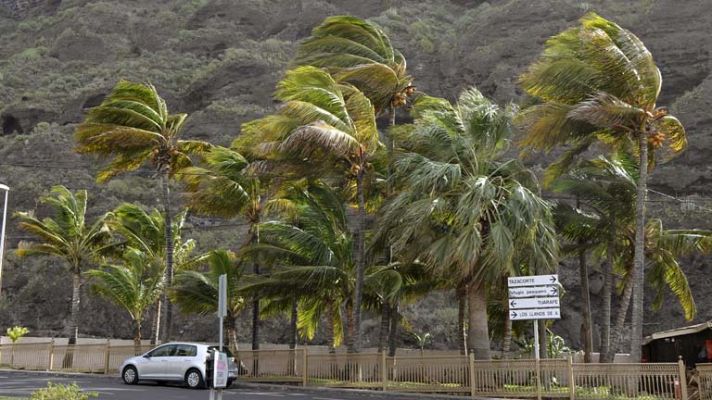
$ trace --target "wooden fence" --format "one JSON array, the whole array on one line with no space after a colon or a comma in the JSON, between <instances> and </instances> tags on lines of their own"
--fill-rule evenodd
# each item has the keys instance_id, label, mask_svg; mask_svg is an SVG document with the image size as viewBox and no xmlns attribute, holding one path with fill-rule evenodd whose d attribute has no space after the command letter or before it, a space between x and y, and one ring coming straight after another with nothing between
<instances>
[{"instance_id":1,"label":"wooden fence","mask_svg":"<svg viewBox=\"0 0 712 400\"><path fill-rule=\"evenodd\" d=\"M288 383L315 386L356 388L388 391L469 395L476 397L614 399L641 398L647 400L688 400L685 367L681 361L677 363L625 364L591 364L573 363L572 359L520 360L502 360L480 361L451 352L441 354L409 352L395 357L388 357L383 353L333 354L309 351L305 347L294 350L240 350L237 355L242 367L240 380L250 382ZM0 366L32 370L73 371L114 374L126 358L146 352L150 346L112 346L110 342L104 344L56 345L49 343L0 345ZM712 366L698 367L699 396L700 400L712 400Z\"/></svg>"},{"instance_id":2,"label":"wooden fence","mask_svg":"<svg viewBox=\"0 0 712 400\"><path fill-rule=\"evenodd\" d=\"M712 364L697 364L696 368L698 375L697 374L698 391L700 400L712 400Z\"/></svg>"},{"instance_id":3,"label":"wooden fence","mask_svg":"<svg viewBox=\"0 0 712 400\"><path fill-rule=\"evenodd\" d=\"M6 366L19 369L36 370L102 373L106 374L113 373L118 373L118 369L126 358L142 354L153 347L148 345L143 345L138 348L132 345L112 346L110 340L103 344L85 344L70 346L66 345L56 345L52 341L47 343L9 344L0 344L0 366Z\"/></svg>"}]
</instances>

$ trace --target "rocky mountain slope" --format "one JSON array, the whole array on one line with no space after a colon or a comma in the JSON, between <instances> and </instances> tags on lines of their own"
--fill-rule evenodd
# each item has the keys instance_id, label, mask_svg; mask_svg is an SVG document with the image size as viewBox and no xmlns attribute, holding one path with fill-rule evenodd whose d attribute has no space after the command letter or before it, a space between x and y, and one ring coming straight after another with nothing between
<instances>
[{"instance_id":1,"label":"rocky mountain slope","mask_svg":"<svg viewBox=\"0 0 712 400\"><path fill-rule=\"evenodd\" d=\"M327 15L347 13L371 19L384 27L407 58L419 90L453 99L461 89L473 84L500 102L517 101L521 93L516 84L518 74L535 58L547 38L575 22L585 12L592 9L632 30L644 40L660 65L664 79L662 103L667 104L688 128L690 147L683 156L659 168L652 177L654 190L695 200L688 204L657 195L651 196L653 211L673 226L708 227L712 177L710 170L712 79L710 72L712 17L707 0L598 0L586 2L571 0L450 0L156 0L152 1L130 0L1 0L0 5L0 181L12 186L11 210L36 209L36 198L54 184L91 189L93 216L127 199L155 207L158 198L149 170L98 187L92 182L96 162L72 153L72 129L86 108L98 104L118 78L153 82L175 110L190 113L187 135L225 145L237 134L241 123L270 111L274 106L271 94L298 41ZM67 279L54 259L20 260L9 254L3 273L3 296L0 300L0 328L17 322L39 332L59 329L65 314ZM85 334L129 336L129 323L102 301L88 295L86 302ZM564 264L561 271L570 292L563 318L554 328L576 346L579 342L580 312L576 272ZM454 324L424 317L424 307L442 307L452 303L438 297L407 310L413 329L437 331L436 343L453 346ZM712 319L708 256L685 263L701 310L697 320ZM239 236L234 227L193 225L189 233L204 243L238 244ZM646 332L683 324L677 305L672 300L646 324ZM183 336L204 339L210 319L190 318L180 321ZM10 225L9 248L24 236ZM278 333L268 339L279 340ZM539 159L528 160L536 166Z\"/></svg>"}]
</instances>

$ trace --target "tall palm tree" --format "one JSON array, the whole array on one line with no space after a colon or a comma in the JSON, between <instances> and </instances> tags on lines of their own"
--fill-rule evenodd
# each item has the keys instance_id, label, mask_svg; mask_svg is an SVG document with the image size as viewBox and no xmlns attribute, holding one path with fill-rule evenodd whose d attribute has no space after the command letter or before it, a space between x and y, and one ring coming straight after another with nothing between
<instances>
[{"instance_id":1,"label":"tall palm tree","mask_svg":"<svg viewBox=\"0 0 712 400\"><path fill-rule=\"evenodd\" d=\"M177 273L174 284L170 291L172 300L178 305L183 312L207 315L216 313L218 308L219 286L219 277L223 274L227 274L227 315L225 319L225 327L228 347L233 354L237 354L238 344L236 319L238 315L247 304L246 300L238 285L243 284L244 270L233 252L222 250L215 250L210 252L207 258L208 270L204 272L193 270L184 270Z\"/></svg>"},{"instance_id":2,"label":"tall palm tree","mask_svg":"<svg viewBox=\"0 0 712 400\"><path fill-rule=\"evenodd\" d=\"M107 264L100 268L87 271L87 275L94 280L92 287L94 291L110 300L127 311L133 322L135 331L134 338L134 346L140 350L142 335L141 331L143 319L146 309L157 301L162 292L164 265L139 250L129 247L123 254L121 258L121 264Z\"/></svg>"},{"instance_id":3,"label":"tall palm tree","mask_svg":"<svg viewBox=\"0 0 712 400\"><path fill-rule=\"evenodd\" d=\"M203 162L197 166L192 166L183 169L176 174L186 183L187 195L187 206L197 214L219 217L229 219L240 217L244 218L249 225L247 245L259 244L259 231L257 227L262 218L265 196L261 181L255 174L251 173L249 161L236 151L225 147L215 146L201 156ZM259 350L259 343L260 299L258 295L253 299L252 310L252 350ZM259 263L253 262L253 271L256 275L261 273Z\"/></svg>"},{"instance_id":4,"label":"tall palm tree","mask_svg":"<svg viewBox=\"0 0 712 400\"><path fill-rule=\"evenodd\" d=\"M683 126L676 118L668 114L667 109L656 105L661 88L662 78L650 52L638 38L628 30L593 13L588 13L580 21L580 25L566 30L548 40L543 53L520 79L525 92L540 102L524 111L523 120L529 131L522 144L526 147L549 149L558 144L568 143L573 146L555 166L554 171L562 171L566 164L596 141L622 148L629 148L637 154L640 168L637 184L636 209L635 261L632 282L634 291L631 354L634 359L639 359L641 354L643 314L643 291L645 256L644 248L645 210L648 174L656 163L655 150L664 150L664 158L680 153L686 146L686 136Z\"/></svg>"},{"instance_id":5,"label":"tall palm tree","mask_svg":"<svg viewBox=\"0 0 712 400\"><path fill-rule=\"evenodd\" d=\"M122 242L125 247L130 247L144 254L148 260L163 266L162 297L165 296L167 281L165 271L168 255L165 243L166 220L165 215L158 210L147 211L139 205L127 203L122 203L106 215L106 222L112 231L122 238ZM190 239L183 241L181 235L187 212L183 211L174 216L171 220L172 244L174 263L176 270L184 269L200 261L202 256L193 257L192 253L196 244L194 240ZM153 321L151 343L155 344L159 339L161 319L162 298L159 298L156 304L156 310Z\"/></svg>"},{"instance_id":6,"label":"tall palm tree","mask_svg":"<svg viewBox=\"0 0 712 400\"><path fill-rule=\"evenodd\" d=\"M293 66L314 66L324 68L330 72L338 82L346 82L356 87L370 99L374 106L377 114L388 111L391 117L391 124L394 125L395 109L405 104L407 96L411 95L414 89L411 85L412 78L406 73L406 61L402 54L392 46L390 39L380 27L368 21L352 16L343 15L329 17L312 30L312 35L299 45Z\"/></svg>"},{"instance_id":7,"label":"tall palm tree","mask_svg":"<svg viewBox=\"0 0 712 400\"><path fill-rule=\"evenodd\" d=\"M547 270L555 265L558 250L551 215L550 205L539 196L533 175L517 160L506 160L504 156L509 146L513 107L500 108L472 87L462 93L456 106L442 99L422 98L423 104L414 103L415 123L398 130L398 140L403 149L393 168L401 191L384 209L382 234L391 235L396 254L415 251L418 259L448 275L459 277L458 281L467 287L469 329L468 340L476 359L490 359L490 347L487 308L487 286L501 283L503 274L514 273L521 254L528 254L527 262L533 270Z\"/></svg>"},{"instance_id":8,"label":"tall palm tree","mask_svg":"<svg viewBox=\"0 0 712 400\"><path fill-rule=\"evenodd\" d=\"M49 206L54 216L39 219L31 212L16 212L15 217L19 219L19 227L37 238L37 242L21 242L17 250L18 256L27 256L39 254L55 256L64 260L72 277L72 296L69 319L65 323L64 330L70 346L76 344L79 328L79 313L82 278L82 271L98 259L100 254L111 246L111 235L102 216L90 224L86 218L88 194L86 190L80 190L75 193L63 186L53 186L49 195L40 198L40 203ZM72 359L71 352L67 356L64 364L71 367Z\"/></svg>"},{"instance_id":9,"label":"tall palm tree","mask_svg":"<svg viewBox=\"0 0 712 400\"><path fill-rule=\"evenodd\" d=\"M351 85L337 83L326 71L313 67L307 66L289 70L278 86L275 97L284 103L277 113L243 125L241 136L237 138L235 145L244 154L250 153L257 159L262 158L272 165L302 166L298 171L318 176L337 174L355 185L357 209L355 262L357 275L353 306L354 335L348 335L350 351L357 351L360 340L361 307L366 260L365 248L366 190L373 159L381 144L376 126L373 106L364 94Z\"/></svg>"},{"instance_id":10,"label":"tall palm tree","mask_svg":"<svg viewBox=\"0 0 712 400\"><path fill-rule=\"evenodd\" d=\"M611 342L602 349L601 361L612 362L617 347L620 343L624 323L633 291L632 276L635 245L635 221L633 214L635 204L637 173L636 165L622 154L620 159L607 159L603 157L579 163L572 171L561 177L554 183L553 188L585 199L581 208L559 204L557 208L557 222L563 236L574 245L565 247L577 252L580 246L586 246L594 256L605 258L606 274L613 273L619 276L621 296L620 306L615 321L613 332L610 332L611 318L610 303L612 276L606 276L604 295L602 342ZM665 230L659 218L647 221L645 235L646 267L649 271L647 282L654 290L655 296L654 307L660 307L667 289L677 297L686 319L691 320L696 313L695 303L679 258L694 253L705 253L710 251L710 232L696 229L680 230Z\"/></svg>"},{"instance_id":11,"label":"tall palm tree","mask_svg":"<svg viewBox=\"0 0 712 400\"><path fill-rule=\"evenodd\" d=\"M275 201L274 206L282 211L279 219L267 221L260 224L261 242L246 249L246 256L259 256L280 267L267 276L249 285L245 290L256 291L278 300L296 296L299 304L297 326L304 338L313 338L322 317L326 317L327 330L330 352L344 339L356 334L353 308L357 274L352 254L353 239L348 229L343 199L330 186L317 182L296 182L284 194L281 201ZM345 336L342 321L348 322Z\"/></svg>"},{"instance_id":12,"label":"tall palm tree","mask_svg":"<svg viewBox=\"0 0 712 400\"><path fill-rule=\"evenodd\" d=\"M77 143L76 151L80 153L90 153L111 159L110 163L97 174L97 182L105 182L117 175L135 170L146 164L153 165L162 187L165 224L166 268L166 276L167 286L171 285L173 274L173 238L170 201L169 180L177 170L191 164L190 153L208 150L209 146L206 142L178 139L188 114L169 114L165 100L158 93L154 85L137 83L122 80L118 82L112 91L100 105L89 110L84 120L76 129L75 136ZM166 327L163 339L171 339L172 309L169 302L165 300L166 308Z\"/></svg>"}]
</instances>

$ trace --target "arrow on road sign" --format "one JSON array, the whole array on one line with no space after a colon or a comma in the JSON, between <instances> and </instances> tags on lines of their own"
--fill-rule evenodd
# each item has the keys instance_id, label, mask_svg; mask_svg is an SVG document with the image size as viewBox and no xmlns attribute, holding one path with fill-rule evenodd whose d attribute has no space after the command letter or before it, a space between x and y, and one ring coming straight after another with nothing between
<instances>
[{"instance_id":1,"label":"arrow on road sign","mask_svg":"<svg viewBox=\"0 0 712 400\"><path fill-rule=\"evenodd\" d=\"M546 275L526 276L508 277L508 288L518 287L537 286L542 286L556 284L558 283L558 276L554 274L555 275Z\"/></svg>"}]
</instances>

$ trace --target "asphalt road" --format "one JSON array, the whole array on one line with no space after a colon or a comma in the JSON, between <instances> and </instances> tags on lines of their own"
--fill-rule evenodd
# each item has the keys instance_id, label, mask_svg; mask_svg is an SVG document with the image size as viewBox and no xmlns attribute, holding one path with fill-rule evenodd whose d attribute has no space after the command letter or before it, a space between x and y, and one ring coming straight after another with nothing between
<instances>
[{"instance_id":1,"label":"asphalt road","mask_svg":"<svg viewBox=\"0 0 712 400\"><path fill-rule=\"evenodd\" d=\"M75 382L83 389L98 392L99 399L120 400L166 400L170 399L181 400L209 400L209 390L192 390L176 385L160 385L149 383L134 385L126 385L117 377L111 377L84 375L58 375L47 373L0 371L0 396L23 397L28 397L31 392L39 388L46 387L48 382L67 384ZM231 388L226 390L223 396L225 400L235 399L246 400L352 400L379 399L398 400L411 399L415 396L374 392L335 390L313 390L283 389L271 387L259 387L259 385L241 385L237 383Z\"/></svg>"}]
</instances>

